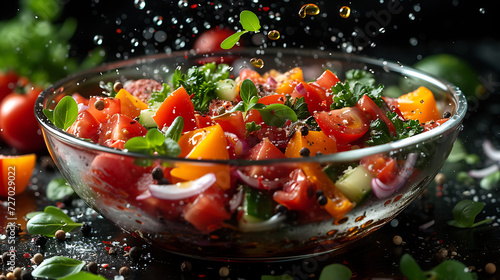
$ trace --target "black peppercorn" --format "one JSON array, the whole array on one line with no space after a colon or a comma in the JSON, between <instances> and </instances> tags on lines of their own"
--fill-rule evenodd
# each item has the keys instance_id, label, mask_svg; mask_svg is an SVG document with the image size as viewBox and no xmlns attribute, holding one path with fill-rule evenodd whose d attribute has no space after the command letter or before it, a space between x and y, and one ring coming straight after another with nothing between
<instances>
[{"instance_id":1,"label":"black peppercorn","mask_svg":"<svg viewBox=\"0 0 500 280\"><path fill-rule=\"evenodd\" d=\"M317 198L318 204L321 206L323 206L327 204L328 200L328 198L324 195L319 195Z\"/></svg>"},{"instance_id":2,"label":"black peppercorn","mask_svg":"<svg viewBox=\"0 0 500 280\"><path fill-rule=\"evenodd\" d=\"M40 235L36 237L34 241L34 244L42 247L47 243L47 238L45 237L46 236Z\"/></svg>"},{"instance_id":3,"label":"black peppercorn","mask_svg":"<svg viewBox=\"0 0 500 280\"><path fill-rule=\"evenodd\" d=\"M82 231L83 236L87 236L91 233L92 229L90 225L86 223L83 223L83 224L80 229L81 233Z\"/></svg>"},{"instance_id":4,"label":"black peppercorn","mask_svg":"<svg viewBox=\"0 0 500 280\"><path fill-rule=\"evenodd\" d=\"M163 177L163 170L159 167L155 167L152 171L152 175L153 179L158 181L162 179Z\"/></svg>"},{"instance_id":5,"label":"black peppercorn","mask_svg":"<svg viewBox=\"0 0 500 280\"><path fill-rule=\"evenodd\" d=\"M443 118L447 118L451 117L451 112L448 111L444 112L443 117Z\"/></svg>"},{"instance_id":6,"label":"black peppercorn","mask_svg":"<svg viewBox=\"0 0 500 280\"><path fill-rule=\"evenodd\" d=\"M93 262L89 262L87 266L87 270L90 272L94 274L97 274L98 272L98 267L97 263Z\"/></svg>"},{"instance_id":7,"label":"black peppercorn","mask_svg":"<svg viewBox=\"0 0 500 280\"><path fill-rule=\"evenodd\" d=\"M287 214L288 210L287 207L282 204L278 204L275 208L275 212L278 214Z\"/></svg>"},{"instance_id":8,"label":"black peppercorn","mask_svg":"<svg viewBox=\"0 0 500 280\"><path fill-rule=\"evenodd\" d=\"M306 126L302 126L301 129L301 135L303 136L307 136L309 132L309 128Z\"/></svg>"},{"instance_id":9,"label":"black peppercorn","mask_svg":"<svg viewBox=\"0 0 500 280\"><path fill-rule=\"evenodd\" d=\"M305 157L309 157L310 153L310 150L307 148L305 147L301 149L299 153L301 155L299 156Z\"/></svg>"}]
</instances>

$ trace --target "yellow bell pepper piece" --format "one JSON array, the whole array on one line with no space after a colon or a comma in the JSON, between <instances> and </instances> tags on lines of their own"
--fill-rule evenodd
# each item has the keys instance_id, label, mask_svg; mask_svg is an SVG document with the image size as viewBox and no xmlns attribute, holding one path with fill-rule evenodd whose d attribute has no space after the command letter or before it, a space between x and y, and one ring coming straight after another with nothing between
<instances>
[{"instance_id":1,"label":"yellow bell pepper piece","mask_svg":"<svg viewBox=\"0 0 500 280\"><path fill-rule=\"evenodd\" d=\"M418 120L421 124L429 121L436 120L441 118L433 93L423 85L414 91L401 96L397 100L399 105L398 105L401 112L406 119Z\"/></svg>"},{"instance_id":2,"label":"yellow bell pepper piece","mask_svg":"<svg viewBox=\"0 0 500 280\"><path fill-rule=\"evenodd\" d=\"M135 118L139 116L141 110L147 109L148 105L136 97L131 94L126 90L122 88L119 91L115 97L120 100L121 108L121 113L128 116L132 118Z\"/></svg>"}]
</instances>

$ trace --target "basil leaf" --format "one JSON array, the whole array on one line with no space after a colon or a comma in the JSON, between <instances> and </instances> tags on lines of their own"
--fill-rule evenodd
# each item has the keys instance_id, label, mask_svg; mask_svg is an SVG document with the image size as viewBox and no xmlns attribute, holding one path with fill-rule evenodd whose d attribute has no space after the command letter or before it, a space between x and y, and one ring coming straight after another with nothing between
<instances>
[{"instance_id":1,"label":"basil leaf","mask_svg":"<svg viewBox=\"0 0 500 280\"><path fill-rule=\"evenodd\" d=\"M447 260L432 269L433 274L435 278L433 279L452 279L471 280L475 279L474 274L469 272L466 266L460 262L455 260Z\"/></svg>"},{"instance_id":2,"label":"basil leaf","mask_svg":"<svg viewBox=\"0 0 500 280\"><path fill-rule=\"evenodd\" d=\"M155 128L148 131L145 137L145 139L149 145L150 146L157 146L162 145L165 139L165 136L159 130Z\"/></svg>"},{"instance_id":3,"label":"basil leaf","mask_svg":"<svg viewBox=\"0 0 500 280\"><path fill-rule=\"evenodd\" d=\"M81 270L86 263L72 258L59 256L55 256L45 260L32 272L32 276L35 277L45 278L58 279L76 274L81 271Z\"/></svg>"},{"instance_id":4,"label":"basil leaf","mask_svg":"<svg viewBox=\"0 0 500 280\"><path fill-rule=\"evenodd\" d=\"M129 150L127 151L142 153L148 154L152 153L152 149L151 146L146 138L141 136L136 136L138 137L133 137L128 140L127 141L124 146L124 149Z\"/></svg>"},{"instance_id":5,"label":"basil leaf","mask_svg":"<svg viewBox=\"0 0 500 280\"><path fill-rule=\"evenodd\" d=\"M424 273L418 264L412 256L408 254L405 254L401 257L400 262L400 269L403 274L404 275L410 280L425 280L427 279Z\"/></svg>"},{"instance_id":6,"label":"basil leaf","mask_svg":"<svg viewBox=\"0 0 500 280\"><path fill-rule=\"evenodd\" d=\"M248 32L249 31L239 31L235 33L226 38L225 40L221 42L220 47L223 49L231 49L239 40L242 35Z\"/></svg>"},{"instance_id":7,"label":"basil leaf","mask_svg":"<svg viewBox=\"0 0 500 280\"><path fill-rule=\"evenodd\" d=\"M253 12L246 10L245 10L240 13L240 23L242 26L244 30L249 31L258 32L261 28L259 19L258 18Z\"/></svg>"},{"instance_id":8,"label":"basil leaf","mask_svg":"<svg viewBox=\"0 0 500 280\"><path fill-rule=\"evenodd\" d=\"M54 123L54 111L50 109L43 109L42 111L47 118L53 123Z\"/></svg>"},{"instance_id":9,"label":"basil leaf","mask_svg":"<svg viewBox=\"0 0 500 280\"><path fill-rule=\"evenodd\" d=\"M170 138L166 138L164 142L164 150L166 150L162 154L167 156L176 157L181 154L181 149L178 143L174 140Z\"/></svg>"},{"instance_id":10,"label":"basil leaf","mask_svg":"<svg viewBox=\"0 0 500 280\"><path fill-rule=\"evenodd\" d=\"M43 213L38 214L34 216L28 221L27 226L28 231L32 234L39 234L50 237L54 237L57 230L62 229L66 232L68 232L77 227L81 226L83 224L74 222L69 216L62 212L59 208L52 206L46 206Z\"/></svg>"},{"instance_id":11,"label":"basil leaf","mask_svg":"<svg viewBox=\"0 0 500 280\"><path fill-rule=\"evenodd\" d=\"M352 276L352 273L350 269L344 265L340 264L332 264L325 266L322 270L319 279L320 280L327 280L331 279L340 280L350 280Z\"/></svg>"},{"instance_id":12,"label":"basil leaf","mask_svg":"<svg viewBox=\"0 0 500 280\"><path fill-rule=\"evenodd\" d=\"M240 96L244 104L250 104L251 100L256 96L258 100L258 92L256 87L254 83L249 79L245 79L241 84L240 91Z\"/></svg>"},{"instance_id":13,"label":"basil leaf","mask_svg":"<svg viewBox=\"0 0 500 280\"><path fill-rule=\"evenodd\" d=\"M285 105L281 104L271 104L263 108L258 110L264 122L268 125L273 126L280 127L284 126L287 120L292 120L290 121L295 122L298 120L296 115L294 111L289 107Z\"/></svg>"},{"instance_id":14,"label":"basil leaf","mask_svg":"<svg viewBox=\"0 0 500 280\"><path fill-rule=\"evenodd\" d=\"M48 183L46 191L46 197L50 200L55 201L60 200L67 196L73 195L74 194L74 190L68 185L66 180L63 178L55 178Z\"/></svg>"},{"instance_id":15,"label":"basil leaf","mask_svg":"<svg viewBox=\"0 0 500 280\"><path fill-rule=\"evenodd\" d=\"M64 96L59 102L56 106L53 113L54 125L64 130L68 128L76 121L78 114L78 106L76 101L70 96Z\"/></svg>"},{"instance_id":16,"label":"basil leaf","mask_svg":"<svg viewBox=\"0 0 500 280\"><path fill-rule=\"evenodd\" d=\"M33 211L35 212L30 212L25 215L26 219L29 220L33 218L35 216L39 214L45 213L42 211Z\"/></svg>"},{"instance_id":17,"label":"basil leaf","mask_svg":"<svg viewBox=\"0 0 500 280\"><path fill-rule=\"evenodd\" d=\"M168 128L165 134L165 137L173 140L176 142L178 142L179 141L183 131L184 122L183 117L179 116L177 117L176 117L172 123Z\"/></svg>"},{"instance_id":18,"label":"basil leaf","mask_svg":"<svg viewBox=\"0 0 500 280\"><path fill-rule=\"evenodd\" d=\"M97 275L89 272L81 271L77 273L63 278L58 279L61 280L106 280L106 278L101 275Z\"/></svg>"},{"instance_id":19,"label":"basil leaf","mask_svg":"<svg viewBox=\"0 0 500 280\"><path fill-rule=\"evenodd\" d=\"M474 223L476 216L481 212L484 207L484 203L480 202L475 202L471 200L463 200L456 204L452 211L454 220L448 221L448 224L460 228L469 228L477 226L481 224L491 222L491 219L486 219L480 222Z\"/></svg>"}]
</instances>

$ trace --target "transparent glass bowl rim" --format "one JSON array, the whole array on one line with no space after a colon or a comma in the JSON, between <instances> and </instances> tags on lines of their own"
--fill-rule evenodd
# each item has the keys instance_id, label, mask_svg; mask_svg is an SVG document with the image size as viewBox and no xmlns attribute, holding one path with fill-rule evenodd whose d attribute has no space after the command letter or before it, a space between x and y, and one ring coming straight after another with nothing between
<instances>
[{"instance_id":1,"label":"transparent glass bowl rim","mask_svg":"<svg viewBox=\"0 0 500 280\"><path fill-rule=\"evenodd\" d=\"M164 54L148 55L122 61L105 64L67 77L46 88L37 98L35 106L35 115L41 126L61 141L97 152L104 152L129 157L191 163L196 164L220 164L240 166L301 163L308 162L342 162L358 160L369 155L384 153L413 146L439 137L456 129L461 123L467 112L467 100L459 88L446 81L404 65L381 59L372 58L359 55L315 50L299 49L265 49L265 55L273 54L283 56L309 57L316 59L325 59L361 63L382 68L387 72L394 72L407 77L413 77L424 80L451 94L456 107L455 112L445 123L429 131L400 140L380 145L336 153L309 157L259 160L236 159L222 160L196 159L170 157L157 155L149 155L121 150L93 143L76 137L54 126L43 113L44 99L55 92L58 88L67 83L73 81L77 82L93 74L98 75L103 72L113 71L118 69L160 60L180 58L197 59L207 58L206 54L193 54L187 51L181 51ZM210 57L249 55L255 54L255 49L247 48L243 50L215 52Z\"/></svg>"}]
</instances>

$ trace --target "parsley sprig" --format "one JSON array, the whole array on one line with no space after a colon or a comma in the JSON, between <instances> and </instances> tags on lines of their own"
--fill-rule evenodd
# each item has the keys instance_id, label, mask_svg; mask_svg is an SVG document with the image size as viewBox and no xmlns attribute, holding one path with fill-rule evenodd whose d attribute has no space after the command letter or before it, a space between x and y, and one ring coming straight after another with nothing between
<instances>
[{"instance_id":1,"label":"parsley sprig","mask_svg":"<svg viewBox=\"0 0 500 280\"><path fill-rule=\"evenodd\" d=\"M239 40L242 35L248 32L259 32L260 28L261 28L259 19L252 11L245 10L240 13L240 24L242 25L243 31L239 31L226 38L220 45L222 49L231 49Z\"/></svg>"},{"instance_id":2,"label":"parsley sprig","mask_svg":"<svg viewBox=\"0 0 500 280\"><path fill-rule=\"evenodd\" d=\"M370 123L370 139L366 141L367 146L372 146L384 144L389 142L403 139L420 133L424 131L424 129L417 120L401 120L398 115L394 112L388 112L387 115L390 121L393 123L396 130L396 134L392 135L390 134L386 124L380 119L376 119Z\"/></svg>"},{"instance_id":3,"label":"parsley sprig","mask_svg":"<svg viewBox=\"0 0 500 280\"><path fill-rule=\"evenodd\" d=\"M333 102L330 109L339 109L345 107L353 107L363 95L367 95L380 107L384 102L381 96L383 89L383 85L375 85L375 79L371 73L363 70L356 69L354 70L350 70L346 72L346 79L344 83L338 83L332 87Z\"/></svg>"}]
</instances>

